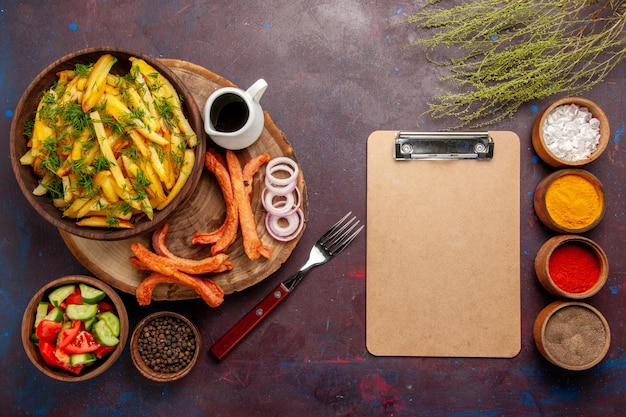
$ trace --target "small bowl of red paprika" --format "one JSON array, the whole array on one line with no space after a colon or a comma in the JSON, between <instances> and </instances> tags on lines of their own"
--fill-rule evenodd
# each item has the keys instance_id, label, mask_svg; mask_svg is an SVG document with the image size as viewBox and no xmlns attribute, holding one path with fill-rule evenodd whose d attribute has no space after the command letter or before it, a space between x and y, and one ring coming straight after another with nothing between
<instances>
[{"instance_id":1,"label":"small bowl of red paprika","mask_svg":"<svg viewBox=\"0 0 626 417\"><path fill-rule=\"evenodd\" d=\"M96 278L80 275L72 275L53 280L41 288L31 299L27 306L22 320L21 331L22 342L27 355L31 361L41 372L50 377L61 381L74 382L90 379L101 374L111 367L120 356L128 339L129 327L127 312L119 295L109 286Z\"/></svg>"},{"instance_id":2,"label":"small bowl of red paprika","mask_svg":"<svg viewBox=\"0 0 626 417\"><path fill-rule=\"evenodd\" d=\"M595 295L604 285L608 278L609 269L607 256L601 247L591 239L578 235L557 235L545 242L539 250L535 260L535 271L540 282L545 289L552 294L560 297L572 299L583 299Z\"/></svg>"}]
</instances>

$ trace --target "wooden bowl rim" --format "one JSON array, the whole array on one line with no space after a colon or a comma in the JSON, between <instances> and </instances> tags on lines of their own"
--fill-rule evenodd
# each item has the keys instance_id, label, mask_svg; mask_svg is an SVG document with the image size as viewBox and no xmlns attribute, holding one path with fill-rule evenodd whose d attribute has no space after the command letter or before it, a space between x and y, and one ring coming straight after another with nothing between
<instances>
[{"instance_id":1,"label":"wooden bowl rim","mask_svg":"<svg viewBox=\"0 0 626 417\"><path fill-rule=\"evenodd\" d=\"M580 97L564 97L554 102L545 109L536 119L532 134L532 142L535 147L540 146L542 151L535 149L544 162L556 167L578 167L586 165L598 159L604 152L608 145L610 137L610 126L608 118L602 108L594 102L588 99ZM596 118L600 121L600 137L598 145L595 151L591 154L589 158L578 161L568 161L558 157L552 153L545 143L543 136L543 125L547 117L556 107L569 104L575 104L579 106L586 107L592 114Z\"/></svg>"},{"instance_id":2,"label":"wooden bowl rim","mask_svg":"<svg viewBox=\"0 0 626 417\"><path fill-rule=\"evenodd\" d=\"M598 364L606 355L610 346L611 332L607 321L603 315L598 309L587 303L579 301L570 301L558 300L551 303L542 310L537 317L535 325L537 333L535 337L538 348L547 360L552 363L565 369L575 371L580 371L589 369ZM602 351L595 359L588 363L583 365L570 365L557 360L545 346L543 342L547 325L551 318L559 311L572 306L578 306L588 309L598 317L602 323L605 331L605 338Z\"/></svg>"},{"instance_id":3,"label":"wooden bowl rim","mask_svg":"<svg viewBox=\"0 0 626 417\"><path fill-rule=\"evenodd\" d=\"M68 275L49 282L39 289L28 302L23 315L21 327L21 335L23 348L31 361L41 372L50 377L65 382L76 382L91 379L103 373L112 366L123 352L128 338L129 328L129 323L127 311L123 302L118 294L111 286L96 278L84 275ZM84 283L104 291L108 299L112 302L120 321L120 342L115 350L108 355L105 360L101 360L96 364L88 368L78 375L73 375L60 369L56 370L45 364L34 344L29 338L32 333L36 310L38 304L48 292L57 287L73 283Z\"/></svg>"},{"instance_id":4,"label":"wooden bowl rim","mask_svg":"<svg viewBox=\"0 0 626 417\"><path fill-rule=\"evenodd\" d=\"M551 238L544 243L539 251L535 261L535 267L537 276L540 282L545 289L552 294L566 298L578 300L591 297L599 292L604 286L608 280L609 268L608 258L605 252L599 244L591 239L580 235L559 235ZM548 269L550 258L557 248L570 243L580 243L591 249L600 262L600 271L597 282L588 290L580 293L574 293L566 291L559 287L553 280L549 273Z\"/></svg>"},{"instance_id":5,"label":"wooden bowl rim","mask_svg":"<svg viewBox=\"0 0 626 417\"><path fill-rule=\"evenodd\" d=\"M168 216L186 202L198 184L204 167L204 154L206 150L206 140L201 112L191 93L187 87L174 72L157 58L134 50L109 46L82 49L65 55L44 68L29 85L22 95L16 107L10 130L10 155L15 177L24 195L32 207L47 221L57 228L77 236L98 240L117 240L129 238L151 231L167 220ZM32 189L26 183L22 175L32 175L38 181L31 167L21 165L19 160L22 155L18 154L18 150L26 147L17 145L17 140L23 140L23 126L18 126L18 121L24 118L19 116L28 110L36 110L26 104L31 96L41 96L40 85L57 68L84 55L110 53L114 55L129 57L133 56L143 59L158 70L161 74L170 80L183 100L183 110L198 137L198 143L195 149L196 160L191 174L181 192L165 209L155 212L154 220L143 219L132 229L111 229L84 227L76 226L71 219L64 219L61 212L44 208L45 204L50 204L45 197L37 197L32 194Z\"/></svg>"},{"instance_id":6,"label":"wooden bowl rim","mask_svg":"<svg viewBox=\"0 0 626 417\"><path fill-rule=\"evenodd\" d=\"M602 182L593 174L585 169L577 168L563 168L552 173L543 178L537 186L533 198L535 207L542 205L545 209L545 216L541 215L537 212L539 218L546 226L555 231L562 233L566 233L577 234L586 232L597 226L602 220L606 211L606 198ZM545 200L545 194L553 182L559 177L570 174L581 176L590 181L597 189L600 195L602 202L602 207L601 212L598 216L595 221L585 227L577 229L571 229L563 226L554 221L546 207Z\"/></svg>"},{"instance_id":7,"label":"wooden bowl rim","mask_svg":"<svg viewBox=\"0 0 626 417\"><path fill-rule=\"evenodd\" d=\"M159 311L150 314L142 319L135 327L131 336L130 346L132 361L139 372L145 377L154 381L161 382L168 382L180 379L188 374L195 366L199 357L202 346L202 337L199 329L196 324L187 317L179 313L171 311ZM159 317L173 317L182 321L189 326L194 334L196 342L196 348L193 356L189 364L184 368L179 371L171 373L156 372L146 366L138 350L138 342L140 337L140 333L147 323Z\"/></svg>"}]
</instances>

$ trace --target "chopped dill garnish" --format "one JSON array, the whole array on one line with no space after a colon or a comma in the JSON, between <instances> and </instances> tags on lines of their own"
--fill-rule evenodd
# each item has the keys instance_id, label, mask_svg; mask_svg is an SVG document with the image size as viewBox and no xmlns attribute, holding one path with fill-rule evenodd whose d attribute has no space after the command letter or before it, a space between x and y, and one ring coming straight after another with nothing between
<instances>
[{"instance_id":1,"label":"chopped dill garnish","mask_svg":"<svg viewBox=\"0 0 626 417\"><path fill-rule=\"evenodd\" d=\"M62 117L61 115L62 120L72 126L74 130L78 132L82 132L89 123L90 118L88 113L83 112L81 106L76 103L69 103L63 108Z\"/></svg>"},{"instance_id":2,"label":"chopped dill garnish","mask_svg":"<svg viewBox=\"0 0 626 417\"><path fill-rule=\"evenodd\" d=\"M106 157L102 156L99 156L94 159L92 163L94 170L96 173L108 169L113 165Z\"/></svg>"},{"instance_id":3,"label":"chopped dill garnish","mask_svg":"<svg viewBox=\"0 0 626 417\"><path fill-rule=\"evenodd\" d=\"M59 177L58 179L48 184L45 184L41 182L40 183L48 192L50 196L51 200L52 199L62 198L64 194L62 181Z\"/></svg>"},{"instance_id":4,"label":"chopped dill garnish","mask_svg":"<svg viewBox=\"0 0 626 417\"><path fill-rule=\"evenodd\" d=\"M33 133L33 127L35 122L34 118L27 120L24 126L24 128L23 133L26 137L31 138Z\"/></svg>"},{"instance_id":5,"label":"chopped dill garnish","mask_svg":"<svg viewBox=\"0 0 626 417\"><path fill-rule=\"evenodd\" d=\"M121 151L123 155L127 156L131 161L136 161L140 160L141 156L138 149L134 147Z\"/></svg>"},{"instance_id":6,"label":"chopped dill garnish","mask_svg":"<svg viewBox=\"0 0 626 417\"><path fill-rule=\"evenodd\" d=\"M88 77L90 73L93 66L93 64L91 64L87 65L79 63L75 65L75 73L80 76L83 77Z\"/></svg>"},{"instance_id":7,"label":"chopped dill garnish","mask_svg":"<svg viewBox=\"0 0 626 417\"><path fill-rule=\"evenodd\" d=\"M57 104L57 99L56 94L49 91L43 93L42 102L45 104Z\"/></svg>"},{"instance_id":8,"label":"chopped dill garnish","mask_svg":"<svg viewBox=\"0 0 626 417\"><path fill-rule=\"evenodd\" d=\"M176 117L174 113L174 105L167 99L155 98L154 103L157 114L165 120L168 127L172 128L176 121Z\"/></svg>"},{"instance_id":9,"label":"chopped dill garnish","mask_svg":"<svg viewBox=\"0 0 626 417\"><path fill-rule=\"evenodd\" d=\"M136 178L135 177L134 187L136 191L141 191L151 185L151 182L148 177L143 170L138 170Z\"/></svg>"}]
</instances>

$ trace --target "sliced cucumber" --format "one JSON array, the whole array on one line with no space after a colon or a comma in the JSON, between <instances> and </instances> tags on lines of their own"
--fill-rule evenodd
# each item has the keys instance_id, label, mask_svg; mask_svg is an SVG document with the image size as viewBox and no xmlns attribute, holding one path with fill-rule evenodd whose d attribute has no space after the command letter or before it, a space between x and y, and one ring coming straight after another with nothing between
<instances>
[{"instance_id":1,"label":"sliced cucumber","mask_svg":"<svg viewBox=\"0 0 626 417\"><path fill-rule=\"evenodd\" d=\"M63 286L57 288L50 293L48 298L53 305L57 307L70 295L75 291L75 284L70 284Z\"/></svg>"},{"instance_id":2,"label":"sliced cucumber","mask_svg":"<svg viewBox=\"0 0 626 417\"><path fill-rule=\"evenodd\" d=\"M82 299L84 303L94 304L104 299L106 294L103 291L80 282L79 286L81 293Z\"/></svg>"},{"instance_id":3,"label":"sliced cucumber","mask_svg":"<svg viewBox=\"0 0 626 417\"><path fill-rule=\"evenodd\" d=\"M70 365L88 365L96 361L97 360L97 356L93 353L80 353L78 354L71 354L70 357Z\"/></svg>"},{"instance_id":4,"label":"sliced cucumber","mask_svg":"<svg viewBox=\"0 0 626 417\"><path fill-rule=\"evenodd\" d=\"M120 320L116 315L109 311L106 311L98 316L98 319L104 321L108 325L112 332L114 336L119 337L120 333Z\"/></svg>"},{"instance_id":5,"label":"sliced cucumber","mask_svg":"<svg viewBox=\"0 0 626 417\"><path fill-rule=\"evenodd\" d=\"M119 339L114 335L113 331L106 322L102 320L98 320L93 327L92 334L97 342L102 345L107 346L115 346L119 344Z\"/></svg>"},{"instance_id":6,"label":"sliced cucumber","mask_svg":"<svg viewBox=\"0 0 626 417\"><path fill-rule=\"evenodd\" d=\"M44 318L45 320L49 320L57 322L62 322L63 320L63 311L62 309L58 307L54 307Z\"/></svg>"},{"instance_id":7,"label":"sliced cucumber","mask_svg":"<svg viewBox=\"0 0 626 417\"><path fill-rule=\"evenodd\" d=\"M34 327L36 328L40 321L44 319L48 313L48 310L50 303L43 301L38 304L38 306L36 312Z\"/></svg>"},{"instance_id":8,"label":"sliced cucumber","mask_svg":"<svg viewBox=\"0 0 626 417\"><path fill-rule=\"evenodd\" d=\"M95 304L69 304L66 309L66 314L70 319L75 320L89 320L96 316L99 307Z\"/></svg>"},{"instance_id":9,"label":"sliced cucumber","mask_svg":"<svg viewBox=\"0 0 626 417\"><path fill-rule=\"evenodd\" d=\"M85 330L90 331L91 331L93 327L98 320L97 316L85 321Z\"/></svg>"}]
</instances>

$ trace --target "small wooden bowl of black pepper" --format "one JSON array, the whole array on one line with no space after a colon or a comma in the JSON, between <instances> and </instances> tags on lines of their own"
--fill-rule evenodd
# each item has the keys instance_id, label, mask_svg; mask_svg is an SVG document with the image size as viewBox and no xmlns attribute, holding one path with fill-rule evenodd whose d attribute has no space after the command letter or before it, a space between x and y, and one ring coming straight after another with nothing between
<instances>
[{"instance_id":1,"label":"small wooden bowl of black pepper","mask_svg":"<svg viewBox=\"0 0 626 417\"><path fill-rule=\"evenodd\" d=\"M591 305L578 301L557 300L545 307L538 315L533 326L533 334L537 348L546 359L553 364L567 370L580 371L589 369L601 362L607 353L610 345L611 335L609 326L603 315Z\"/></svg>"},{"instance_id":2,"label":"small wooden bowl of black pepper","mask_svg":"<svg viewBox=\"0 0 626 417\"><path fill-rule=\"evenodd\" d=\"M168 382L177 380L188 374L197 362L202 344L201 335L196 325L183 315L173 312L156 312L142 319L133 332L131 339L131 356L134 364L140 373L147 378L159 382Z\"/></svg>"}]
</instances>

